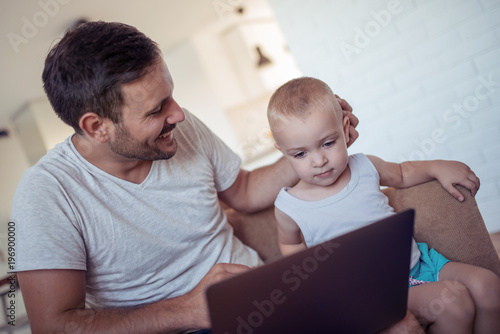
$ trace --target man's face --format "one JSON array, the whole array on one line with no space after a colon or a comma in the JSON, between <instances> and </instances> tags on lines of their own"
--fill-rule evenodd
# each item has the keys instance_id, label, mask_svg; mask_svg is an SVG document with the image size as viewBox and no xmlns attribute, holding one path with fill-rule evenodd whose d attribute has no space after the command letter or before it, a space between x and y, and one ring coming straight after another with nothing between
<instances>
[{"instance_id":1,"label":"man's face","mask_svg":"<svg viewBox=\"0 0 500 334\"><path fill-rule=\"evenodd\" d=\"M173 131L177 123L182 122L185 118L184 112L172 97L173 87L173 81L165 63L161 61L151 67L148 73L142 77L129 83L122 85L122 92L124 100L121 122L112 126L114 130L109 143L110 150L122 158L148 161L164 159L168 159L176 155L177 145Z\"/></svg>"},{"instance_id":2,"label":"man's face","mask_svg":"<svg viewBox=\"0 0 500 334\"><path fill-rule=\"evenodd\" d=\"M331 111L314 111L304 120L292 117L279 127L280 131L272 131L277 144L282 152L302 181L312 185L327 186L332 185L344 171L347 165L348 157L346 142L348 139L345 134L349 127L349 123L347 117L341 118Z\"/></svg>"}]
</instances>

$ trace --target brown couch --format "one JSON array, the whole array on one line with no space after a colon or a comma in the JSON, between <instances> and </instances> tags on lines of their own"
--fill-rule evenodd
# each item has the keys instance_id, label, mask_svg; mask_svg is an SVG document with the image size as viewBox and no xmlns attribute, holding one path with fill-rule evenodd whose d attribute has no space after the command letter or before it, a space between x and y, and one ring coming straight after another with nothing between
<instances>
[{"instance_id":1,"label":"brown couch","mask_svg":"<svg viewBox=\"0 0 500 334\"><path fill-rule=\"evenodd\" d=\"M416 211L416 216L414 236L417 241L425 242L451 260L471 264L489 269L500 276L500 261L494 248L479 211L475 200L465 188L459 187L465 198L465 202L460 202L447 193L437 181L433 181L405 189L396 189L390 188L382 190L389 197L390 205L398 212L413 207ZM274 208L269 208L258 213L246 215L230 210L226 210L230 222L233 226L236 234L242 241L256 250L264 260L281 256L277 244L274 214Z\"/></svg>"}]
</instances>

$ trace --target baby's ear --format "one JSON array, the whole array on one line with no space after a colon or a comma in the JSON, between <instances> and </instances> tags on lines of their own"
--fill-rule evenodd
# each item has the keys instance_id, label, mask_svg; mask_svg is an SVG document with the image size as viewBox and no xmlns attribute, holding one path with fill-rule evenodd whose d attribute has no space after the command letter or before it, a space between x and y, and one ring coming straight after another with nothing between
<instances>
[{"instance_id":1,"label":"baby's ear","mask_svg":"<svg viewBox=\"0 0 500 334\"><path fill-rule=\"evenodd\" d=\"M281 151L281 150L278 144L275 142L274 147L275 145L275 148Z\"/></svg>"},{"instance_id":2,"label":"baby's ear","mask_svg":"<svg viewBox=\"0 0 500 334\"><path fill-rule=\"evenodd\" d=\"M350 138L349 134L350 128L350 121L348 117L346 116L344 116L343 121L343 127L346 144L349 142Z\"/></svg>"}]
</instances>

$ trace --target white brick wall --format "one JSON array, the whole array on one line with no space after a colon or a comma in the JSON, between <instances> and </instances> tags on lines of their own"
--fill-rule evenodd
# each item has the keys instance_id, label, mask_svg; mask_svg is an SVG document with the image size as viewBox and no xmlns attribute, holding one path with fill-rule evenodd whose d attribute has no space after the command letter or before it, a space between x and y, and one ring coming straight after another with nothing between
<instances>
[{"instance_id":1,"label":"white brick wall","mask_svg":"<svg viewBox=\"0 0 500 334\"><path fill-rule=\"evenodd\" d=\"M468 164L481 179L481 188L476 198L490 233L500 230L500 0L374 0L370 1L342 0L269 0L271 5L303 74L320 78L330 84L332 89L350 102L361 122L358 128L362 136L349 151L371 153L390 161L437 158L459 160Z\"/></svg>"}]
</instances>

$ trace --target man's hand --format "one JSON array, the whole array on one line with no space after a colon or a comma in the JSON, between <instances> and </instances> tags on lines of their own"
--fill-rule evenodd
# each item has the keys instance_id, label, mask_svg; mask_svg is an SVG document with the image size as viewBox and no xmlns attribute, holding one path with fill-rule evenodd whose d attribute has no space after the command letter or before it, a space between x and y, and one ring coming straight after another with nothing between
<instances>
[{"instance_id":1,"label":"man's hand","mask_svg":"<svg viewBox=\"0 0 500 334\"><path fill-rule=\"evenodd\" d=\"M104 333L108 334L117 333L177 333L196 328L210 328L209 314L205 294L205 290L209 285L248 270L247 266L235 264L224 264L214 265L192 291L184 295L135 308L125 309L85 309L85 272L74 270L39 270L19 272L18 277L22 289L27 312L30 320L30 325L33 333Z\"/></svg>"},{"instance_id":2,"label":"man's hand","mask_svg":"<svg viewBox=\"0 0 500 334\"><path fill-rule=\"evenodd\" d=\"M480 180L468 166L458 161L437 161L435 168L435 177L448 192L459 201L463 201L464 197L454 186L458 184L461 185L470 190L472 196L475 196L480 186Z\"/></svg>"},{"instance_id":3,"label":"man's hand","mask_svg":"<svg viewBox=\"0 0 500 334\"><path fill-rule=\"evenodd\" d=\"M376 333L379 334L425 334L424 330L420 324L411 312L407 310L407 313L404 319L388 328Z\"/></svg>"},{"instance_id":4,"label":"man's hand","mask_svg":"<svg viewBox=\"0 0 500 334\"><path fill-rule=\"evenodd\" d=\"M187 299L184 305L186 307L186 311L191 310L191 314L193 323L198 323L198 328L211 328L211 325L209 317L208 306L205 292L208 287L213 284L251 269L247 266L238 264L220 263L213 266L201 281L196 285L194 289L185 295Z\"/></svg>"},{"instance_id":5,"label":"man's hand","mask_svg":"<svg viewBox=\"0 0 500 334\"><path fill-rule=\"evenodd\" d=\"M350 122L349 135L349 142L347 143L347 147L349 147L359 136L359 134L355 128L356 128L359 123L359 121L357 117L352 113L352 108L349 104L348 102L343 99L342 99L337 95L335 95L341 107L343 112L343 116L347 116L348 117Z\"/></svg>"}]
</instances>

